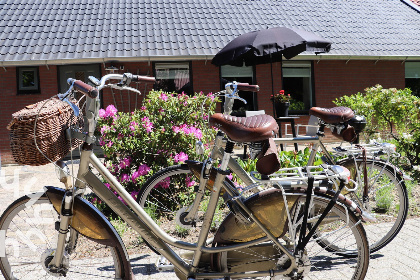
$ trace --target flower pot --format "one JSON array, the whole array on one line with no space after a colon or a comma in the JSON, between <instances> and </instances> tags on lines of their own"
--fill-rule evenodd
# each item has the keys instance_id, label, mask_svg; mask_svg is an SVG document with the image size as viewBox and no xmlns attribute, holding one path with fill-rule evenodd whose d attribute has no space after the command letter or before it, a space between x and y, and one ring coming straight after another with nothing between
<instances>
[{"instance_id":1,"label":"flower pot","mask_svg":"<svg viewBox=\"0 0 420 280\"><path fill-rule=\"evenodd\" d=\"M288 117L288 112L290 104L289 102L285 103L277 103L276 101L275 105L276 115L278 117Z\"/></svg>"}]
</instances>

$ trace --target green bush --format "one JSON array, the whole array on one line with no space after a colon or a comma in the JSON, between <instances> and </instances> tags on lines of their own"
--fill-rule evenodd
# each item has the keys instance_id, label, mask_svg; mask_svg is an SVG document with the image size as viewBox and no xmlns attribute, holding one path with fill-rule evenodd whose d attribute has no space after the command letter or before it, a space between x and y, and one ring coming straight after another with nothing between
<instances>
[{"instance_id":1,"label":"green bush","mask_svg":"<svg viewBox=\"0 0 420 280\"><path fill-rule=\"evenodd\" d=\"M111 172L134 198L137 194L140 188L147 178L162 168L183 162L188 159L193 160L199 160L203 158L195 152L195 144L199 139L204 143L208 143L214 138L215 130L209 128L207 119L209 114L214 113L215 107L214 97L212 94L206 95L200 93L190 96L183 94L172 94L159 91L151 91L143 101L141 109L130 113L118 112L116 108L112 105L100 110L100 118L98 122L98 132L100 132L100 143L104 152L106 165ZM102 203L96 198L91 199L100 209L104 210ZM204 145L206 155L210 146Z\"/></svg>"},{"instance_id":2,"label":"green bush","mask_svg":"<svg viewBox=\"0 0 420 280\"><path fill-rule=\"evenodd\" d=\"M386 138L394 140L400 153L407 158L411 166L416 166L420 165L420 98L412 95L410 89L394 89L396 88L385 89L379 85L365 89L365 92L339 98L334 101L335 105L351 107L358 114L366 116L367 122L367 126L366 130L368 137L375 133L381 132Z\"/></svg>"}]
</instances>

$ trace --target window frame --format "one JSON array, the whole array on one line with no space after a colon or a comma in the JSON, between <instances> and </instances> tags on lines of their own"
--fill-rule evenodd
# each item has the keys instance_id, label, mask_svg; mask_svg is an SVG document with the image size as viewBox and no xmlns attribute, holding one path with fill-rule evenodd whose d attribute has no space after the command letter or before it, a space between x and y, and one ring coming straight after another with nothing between
<instances>
[{"instance_id":1,"label":"window frame","mask_svg":"<svg viewBox=\"0 0 420 280\"><path fill-rule=\"evenodd\" d=\"M252 100L253 104L253 110L258 110L258 94L257 92L253 92ZM222 79L223 79L222 68L225 66L220 66L219 69L219 74L220 90L224 90L225 88L225 84L223 84ZM252 71L252 75L250 76L249 77L252 78L252 84L257 84L256 81L256 69L255 65L251 66L248 66L246 67L250 67ZM222 97L222 102L221 107L223 113L224 103L224 97ZM235 104L237 102L242 102L243 101L235 100ZM237 76L240 77L247 77L249 76ZM229 65L228 65L224 65L226 66L233 67ZM232 114L235 115L235 113Z\"/></svg>"},{"instance_id":2,"label":"window frame","mask_svg":"<svg viewBox=\"0 0 420 280\"><path fill-rule=\"evenodd\" d=\"M409 87L412 91L413 94L420 97L420 61L406 61L404 67L404 84L405 88L408 88ZM407 85L407 79L413 80L417 81L417 87L413 89ZM411 64L417 64L417 66L415 67L409 67L406 65L410 65ZM415 76L410 76L414 73L415 71ZM412 71L413 68L417 69L414 71Z\"/></svg>"},{"instance_id":3,"label":"window frame","mask_svg":"<svg viewBox=\"0 0 420 280\"><path fill-rule=\"evenodd\" d=\"M310 101L309 107L308 109L300 110L290 110L289 108L289 114L292 115L309 115L309 109L312 107L316 106L315 82L314 71L314 61L306 60L297 60L293 61L283 61L282 64L281 78L282 84L282 88L284 88L284 78L288 78L284 76L284 68L311 68L309 69L310 77L309 75L310 81L309 80L310 91L308 97L309 97L311 102ZM301 64L302 66L297 66L293 67L294 63L296 65ZM292 66L287 66L288 64ZM304 66L305 64L308 66Z\"/></svg>"},{"instance_id":4,"label":"window frame","mask_svg":"<svg viewBox=\"0 0 420 280\"><path fill-rule=\"evenodd\" d=\"M39 67L35 66L36 67L17 67L16 70L16 75L17 93L18 95L31 94L40 94L40 84L39 71ZM23 83L22 75L23 71L33 71L34 73L34 86L30 87L26 89L24 88L22 83Z\"/></svg>"},{"instance_id":5,"label":"window frame","mask_svg":"<svg viewBox=\"0 0 420 280\"><path fill-rule=\"evenodd\" d=\"M185 64L183 65L188 65L189 74L189 78L190 88L189 92L184 92L187 94L192 94L194 93L193 76L192 65L192 61L157 61L159 62L154 62L152 63L154 78L155 76L157 80L157 71L156 65L160 65L158 64L165 65L172 65L177 66L175 65L180 65ZM157 85L157 83L155 83L153 87L154 87L155 90L158 90Z\"/></svg>"}]
</instances>

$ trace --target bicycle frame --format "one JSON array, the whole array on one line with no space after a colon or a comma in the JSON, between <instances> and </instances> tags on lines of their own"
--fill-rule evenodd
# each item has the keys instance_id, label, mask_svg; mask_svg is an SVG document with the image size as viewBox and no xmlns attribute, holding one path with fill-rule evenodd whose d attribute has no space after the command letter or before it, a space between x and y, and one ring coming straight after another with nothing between
<instances>
[{"instance_id":1,"label":"bicycle frame","mask_svg":"<svg viewBox=\"0 0 420 280\"><path fill-rule=\"evenodd\" d=\"M206 214L204 218L203 226L196 244L180 241L170 236L160 228L144 210L131 196L88 147L84 148L81 153L78 179L86 182L93 191L103 201L118 215L131 226L151 245L185 275L189 275L193 274L198 277L205 275L206 278L219 278L227 275L224 273L204 273L206 274L195 273L195 267L197 267L202 253L217 253L244 248L266 241L272 241L294 262L295 257L272 235L270 231L255 218L255 221L268 236L253 241L245 242L241 244L222 247L206 247L205 244L209 228L216 208L222 185L225 175L221 174L217 175ZM195 252L192 265L185 263L168 245ZM124 200L127 203L128 207L112 193L92 171L88 167L87 163L91 164L109 183L112 187ZM232 277L248 277L252 276L257 277L270 275L270 271L264 272L242 273L234 273L228 274ZM296 267L293 265L286 270L280 270L273 272L277 274L286 274L292 271ZM246 206L242 204L243 209L253 217L252 213ZM230 156L225 154L225 167ZM80 182L78 187L82 187Z\"/></svg>"}]
</instances>

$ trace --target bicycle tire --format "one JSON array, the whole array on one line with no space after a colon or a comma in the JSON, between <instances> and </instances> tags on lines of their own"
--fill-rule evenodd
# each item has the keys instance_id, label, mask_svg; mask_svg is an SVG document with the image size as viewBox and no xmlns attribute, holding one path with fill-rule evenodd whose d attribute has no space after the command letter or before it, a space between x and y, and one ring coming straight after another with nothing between
<instances>
[{"instance_id":1,"label":"bicycle tire","mask_svg":"<svg viewBox=\"0 0 420 280\"><path fill-rule=\"evenodd\" d=\"M348 192L344 190L344 194L358 204L364 210L374 215L378 222L365 222L365 228L370 246L371 253L378 251L391 242L397 235L403 226L407 216L408 210L408 195L403 178L396 172L396 168L391 165L381 161L372 159L367 159L366 165L368 170L369 196L369 200L368 204L363 204L362 199L364 180L363 165L364 167L363 159L359 158L355 159L344 159L336 164L346 167L351 173L351 179L355 180L359 185L356 192ZM357 176L356 171L358 166L360 177ZM353 188L354 186L351 182L348 187ZM346 254L351 256L352 254Z\"/></svg>"},{"instance_id":2,"label":"bicycle tire","mask_svg":"<svg viewBox=\"0 0 420 280\"><path fill-rule=\"evenodd\" d=\"M305 250L312 252L318 252L320 247L326 250L321 252L315 258L320 261L319 266L312 262L311 265L311 274L309 278L316 274L320 274L314 279L364 279L368 269L370 256L369 245L364 226L358 217L346 207L337 202L324 221L318 229L323 229L326 235L331 234L328 238L334 241L324 247L320 246L316 239L312 238L311 242L306 246ZM319 215L331 200L315 196L313 202L314 206L318 204L322 206L318 213L313 213L313 217ZM340 226L346 227L346 217L349 217L347 225L352 233L336 235L330 232L334 232ZM337 250L327 250L333 248L353 252L352 256L345 256L337 254ZM348 275L346 271L349 271L354 268L354 274ZM330 224L327 220L333 215L334 219ZM320 234L320 230L317 230L317 238L323 238ZM339 219L334 218L338 213Z\"/></svg>"},{"instance_id":3,"label":"bicycle tire","mask_svg":"<svg viewBox=\"0 0 420 280\"><path fill-rule=\"evenodd\" d=\"M13 279L56 279L53 275L45 269L47 260L54 251L56 245L58 234L55 228L55 221L57 221L59 216L45 194L35 200L34 197L24 196L18 199L9 206L2 215L0 219L0 231L5 231L5 249L4 254L0 259L0 269L6 280ZM69 268L65 279L111 279L122 277L123 269L123 261L114 248L101 245L78 234L77 241L74 249L69 258ZM79 251L83 248L91 248L91 251ZM105 253L109 257L104 257Z\"/></svg>"}]
</instances>

